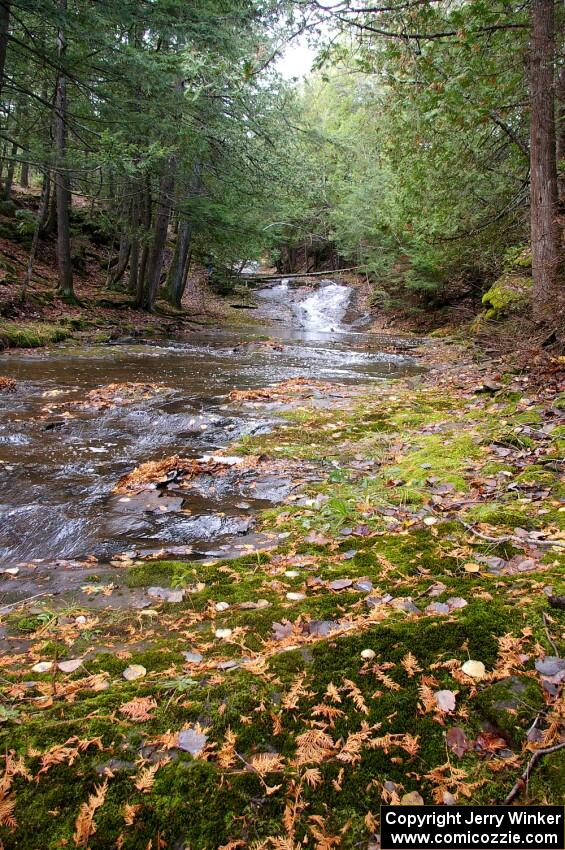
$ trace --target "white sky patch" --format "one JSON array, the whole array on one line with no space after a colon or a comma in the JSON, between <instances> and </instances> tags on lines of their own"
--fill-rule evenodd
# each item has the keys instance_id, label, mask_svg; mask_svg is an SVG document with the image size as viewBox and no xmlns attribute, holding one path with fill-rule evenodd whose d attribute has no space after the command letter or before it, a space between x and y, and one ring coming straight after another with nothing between
<instances>
[{"instance_id":1,"label":"white sky patch","mask_svg":"<svg viewBox=\"0 0 565 850\"><path fill-rule=\"evenodd\" d=\"M310 73L316 54L316 50L309 46L307 40L298 37L287 46L283 54L277 61L275 66L281 75L288 80L295 78L301 79Z\"/></svg>"}]
</instances>

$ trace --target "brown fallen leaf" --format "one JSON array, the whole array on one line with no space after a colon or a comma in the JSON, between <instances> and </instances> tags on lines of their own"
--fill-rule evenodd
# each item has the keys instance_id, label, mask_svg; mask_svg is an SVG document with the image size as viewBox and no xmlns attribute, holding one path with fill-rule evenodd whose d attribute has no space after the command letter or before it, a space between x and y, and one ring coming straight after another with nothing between
<instances>
[{"instance_id":1,"label":"brown fallen leaf","mask_svg":"<svg viewBox=\"0 0 565 850\"><path fill-rule=\"evenodd\" d=\"M458 727L451 727L446 734L446 739L448 748L459 757L462 757L467 751L471 749L471 745L462 729Z\"/></svg>"}]
</instances>

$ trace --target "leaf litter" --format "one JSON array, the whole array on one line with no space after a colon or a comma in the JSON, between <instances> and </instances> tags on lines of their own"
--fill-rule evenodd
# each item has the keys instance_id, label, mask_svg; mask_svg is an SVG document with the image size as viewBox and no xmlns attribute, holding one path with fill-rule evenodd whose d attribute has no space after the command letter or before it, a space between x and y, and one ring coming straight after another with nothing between
<instances>
[{"instance_id":1,"label":"leaf litter","mask_svg":"<svg viewBox=\"0 0 565 850\"><path fill-rule=\"evenodd\" d=\"M542 628L535 612L562 592L557 567L562 561L561 503L555 485L535 482L556 454L551 429L536 436L517 416L535 405L536 415L553 405L544 388L528 394L532 404L505 403L475 392L477 367L459 362L451 378L447 369L424 391L403 383L377 391L374 404L397 424L415 415L413 426L369 438L356 428L362 411L349 417L346 398L330 414L340 467L326 499L291 500L263 520L266 530L288 535L279 549L245 554L239 563L187 560L173 568L181 584L169 589L151 577L153 615L131 612L118 623L102 610L93 618L82 608L69 617L56 613L28 635L27 644L3 658L2 703L17 753L6 747L0 784L0 825L15 836L26 818L27 785L34 781L39 795L62 767L73 772L84 792L64 840L85 847L114 824L106 801L117 791L125 827L143 830L164 786L177 781L175 766L185 759L208 764L210 786L201 774L203 801L218 786L237 793L230 811L237 818L218 827L218 847L247 847L252 815L236 801L244 783L254 783L256 797L280 808L278 832L261 832L261 846L291 850L304 841L320 848L349 847L349 836L362 834L370 846L378 830L378 800L407 804L500 803L533 754L564 746L563 711L564 661L554 649L562 639L557 615L549 613ZM240 458L168 459L143 465L117 485L125 495L148 486L189 483L196 476L253 468L273 446L268 439ZM459 438L456 425L463 407L477 441L454 471L442 465ZM502 458L517 480L533 465L532 482L518 480L513 488L496 467L501 426L519 434ZM529 802L545 800L550 777L539 765L540 781L521 791ZM355 464L378 448L380 468L375 485ZM161 822L160 847L175 846L166 818ZM354 787L359 811L342 801L347 787ZM82 737L65 735L66 723L80 723ZM323 809L322 797L333 800L331 819ZM438 418L448 399L452 415ZM311 432L315 452L320 423ZM145 568L136 563L124 562L125 570ZM288 429L274 439L292 441ZM103 755L108 761L95 779Z\"/></svg>"}]
</instances>

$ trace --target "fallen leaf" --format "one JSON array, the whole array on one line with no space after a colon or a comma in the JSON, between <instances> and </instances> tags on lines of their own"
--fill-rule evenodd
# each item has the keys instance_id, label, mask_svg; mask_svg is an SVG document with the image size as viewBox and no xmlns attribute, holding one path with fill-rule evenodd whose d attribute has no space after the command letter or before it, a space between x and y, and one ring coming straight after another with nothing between
<instances>
[{"instance_id":1,"label":"fallen leaf","mask_svg":"<svg viewBox=\"0 0 565 850\"><path fill-rule=\"evenodd\" d=\"M129 666L124 670L122 674L123 678L129 681L133 681L146 675L147 671L145 667L141 665L134 664Z\"/></svg>"},{"instance_id":2,"label":"fallen leaf","mask_svg":"<svg viewBox=\"0 0 565 850\"><path fill-rule=\"evenodd\" d=\"M450 690L442 690L434 692L434 696L435 700L438 707L442 712L449 713L455 710L456 704L456 693Z\"/></svg>"},{"instance_id":3,"label":"fallen leaf","mask_svg":"<svg viewBox=\"0 0 565 850\"><path fill-rule=\"evenodd\" d=\"M451 751L461 758L471 747L471 746L463 730L458 727L453 727L448 730L446 737L447 745Z\"/></svg>"},{"instance_id":4,"label":"fallen leaf","mask_svg":"<svg viewBox=\"0 0 565 850\"><path fill-rule=\"evenodd\" d=\"M486 670L484 665L482 662L474 660L469 660L462 665L462 670L467 676L478 679L484 678L486 674Z\"/></svg>"}]
</instances>

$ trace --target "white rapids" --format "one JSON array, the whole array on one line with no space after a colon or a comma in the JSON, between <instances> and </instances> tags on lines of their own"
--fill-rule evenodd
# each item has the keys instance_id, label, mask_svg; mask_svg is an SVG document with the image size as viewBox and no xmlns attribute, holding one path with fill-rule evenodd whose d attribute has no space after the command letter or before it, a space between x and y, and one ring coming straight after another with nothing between
<instances>
[{"instance_id":1,"label":"white rapids","mask_svg":"<svg viewBox=\"0 0 565 850\"><path fill-rule=\"evenodd\" d=\"M331 280L324 280L313 290L307 290L306 294L299 288L290 288L288 279L283 278L280 283L261 292L261 296L273 302L283 304L291 310L298 322L298 326L304 331L314 333L337 333L346 331L343 322L352 294L351 288Z\"/></svg>"},{"instance_id":2,"label":"white rapids","mask_svg":"<svg viewBox=\"0 0 565 850\"><path fill-rule=\"evenodd\" d=\"M304 299L295 303L294 310L302 325L306 330L322 332L322 333L337 332L344 330L342 323L352 294L350 287L328 280L323 280L319 286Z\"/></svg>"}]
</instances>

